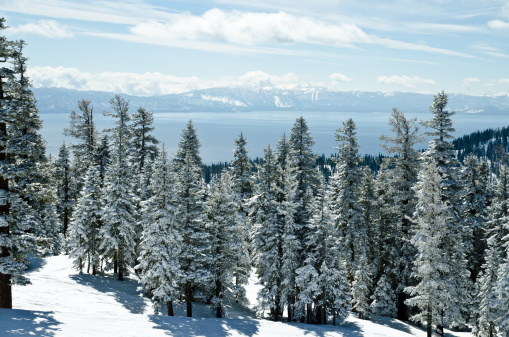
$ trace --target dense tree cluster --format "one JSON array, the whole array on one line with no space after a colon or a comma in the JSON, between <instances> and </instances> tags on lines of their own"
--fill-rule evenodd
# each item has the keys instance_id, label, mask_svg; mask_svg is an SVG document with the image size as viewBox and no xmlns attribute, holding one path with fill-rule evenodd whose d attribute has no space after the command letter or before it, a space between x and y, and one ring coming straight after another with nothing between
<instances>
[{"instance_id":1,"label":"dense tree cluster","mask_svg":"<svg viewBox=\"0 0 509 337\"><path fill-rule=\"evenodd\" d=\"M438 92L430 106L431 118L421 125L427 129L428 149L422 153L414 147L424 139L416 119L407 119L401 111L394 109L390 118L391 135L380 135L388 155L361 162L355 121L348 119L336 130L337 153L328 159L312 153L314 142L304 117L297 118L289 136L283 135L275 147L268 145L262 158L250 161L243 133L234 142L233 160L208 171L204 170L197 131L191 120L182 132L178 148L171 159L153 135L153 114L142 108L131 114L129 102L117 94L104 114L112 119L113 128L97 130L91 101L81 100L64 133L73 138L72 144L62 146L56 159L48 161L39 131L41 124L26 74L26 60L22 55L23 43L0 39L0 56L5 60L0 75L0 307L12 307L10 285L30 282L23 275L27 254L69 254L77 271L100 275L111 270L120 281L135 271L145 293L153 299L155 312L166 309L168 315L174 315L174 305L185 306L188 316L193 316L193 302L207 302L218 318L227 315L228 303L247 301L244 286L252 274L257 274L261 287L258 296L260 313L273 319L323 324L341 322L352 312L364 320L375 314L427 324L429 334L443 335L444 328L472 329L476 336L502 335L509 330L509 171L506 152L507 140L499 132L483 133L452 143L453 113L447 110L447 94ZM459 145L485 135L498 144L495 156L486 157L474 151L458 150Z\"/></svg>"}]
</instances>

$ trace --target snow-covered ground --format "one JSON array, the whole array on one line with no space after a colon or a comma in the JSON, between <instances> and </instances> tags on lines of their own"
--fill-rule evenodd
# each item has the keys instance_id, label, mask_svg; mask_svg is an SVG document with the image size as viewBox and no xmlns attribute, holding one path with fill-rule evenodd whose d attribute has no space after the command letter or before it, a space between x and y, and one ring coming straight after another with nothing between
<instances>
[{"instance_id":1,"label":"snow-covered ground","mask_svg":"<svg viewBox=\"0 0 509 337\"><path fill-rule=\"evenodd\" d=\"M360 320L352 316L341 326L324 326L295 323L285 323L256 319L251 309L238 306L228 307L229 319L213 319L213 313L204 305L197 305L193 308L196 318L187 318L182 308L177 308L176 312L180 317L169 317L162 315L154 315L151 302L137 291L138 283L133 279L121 282L109 277L92 276L87 274L79 275L71 267L71 262L66 255L41 259L32 259L29 274L33 285L13 288L14 310L0 309L0 336L56 336L73 337L84 336L88 337L103 336L172 336L179 337L202 336L225 336L332 337L336 336L353 337L365 336L392 337L426 336L425 331L397 320L374 316L371 321ZM257 284L251 284L247 294L250 299L255 298ZM469 337L470 333L455 333L448 332L446 336Z\"/></svg>"}]
</instances>

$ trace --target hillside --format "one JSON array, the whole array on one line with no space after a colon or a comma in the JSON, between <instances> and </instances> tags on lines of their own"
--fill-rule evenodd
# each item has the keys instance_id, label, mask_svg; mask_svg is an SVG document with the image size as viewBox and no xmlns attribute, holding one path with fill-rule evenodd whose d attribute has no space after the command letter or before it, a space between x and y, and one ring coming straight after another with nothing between
<instances>
[{"instance_id":1,"label":"hillside","mask_svg":"<svg viewBox=\"0 0 509 337\"><path fill-rule=\"evenodd\" d=\"M42 258L32 259L28 274L32 281L32 285L14 288L14 310L0 309L0 336L66 336L95 336L173 336L177 337L200 336L267 336L290 337L328 336L357 337L362 336L395 337L426 336L425 331L411 325L392 319L374 316L371 321L360 320L352 316L341 326L324 326L293 323L274 322L256 318L251 309L238 306L228 307L229 319L216 319L204 304L196 304L197 317L190 318L184 317L184 311L177 311L178 317L169 317L162 315L154 315L150 300L139 293L137 281L133 278L121 283L112 277L102 277L76 273L72 268L70 259L66 256ZM253 279L248 289L248 297L254 301L257 287ZM470 333L454 333L448 332L445 336L468 337Z\"/></svg>"},{"instance_id":2,"label":"hillside","mask_svg":"<svg viewBox=\"0 0 509 337\"><path fill-rule=\"evenodd\" d=\"M344 112L389 112L395 107L409 113L427 112L427 108L433 99L433 95L402 92L387 93L383 92L335 91L319 88L285 90L276 88L257 88L235 87L233 88L215 88L191 91L186 93L149 97L122 95L125 99L129 100L132 107L143 107L154 113L161 112L203 112L262 111L321 111ZM77 108L77 101L84 98L93 101L96 111L100 112L110 108L109 100L114 96L113 92L81 91L57 88L35 88L33 90L38 102L38 107L41 113L68 113L72 110ZM449 107L459 113L505 114L509 110L509 95L473 96L458 94L449 94Z\"/></svg>"}]
</instances>

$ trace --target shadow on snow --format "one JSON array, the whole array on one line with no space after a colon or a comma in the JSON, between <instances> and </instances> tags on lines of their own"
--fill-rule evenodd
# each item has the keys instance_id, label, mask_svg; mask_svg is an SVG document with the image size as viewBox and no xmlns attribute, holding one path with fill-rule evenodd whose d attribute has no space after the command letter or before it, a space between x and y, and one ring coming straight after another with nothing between
<instances>
[{"instance_id":1,"label":"shadow on snow","mask_svg":"<svg viewBox=\"0 0 509 337\"><path fill-rule=\"evenodd\" d=\"M176 337L202 336L213 337L223 337L228 335L231 330L243 336L253 336L258 333L260 324L257 320L247 319L228 319L206 318L168 317L170 316L156 315L149 315L150 321L154 323L156 329L166 330L166 334Z\"/></svg>"},{"instance_id":2,"label":"shadow on snow","mask_svg":"<svg viewBox=\"0 0 509 337\"><path fill-rule=\"evenodd\" d=\"M15 336L27 336L29 335L43 337L48 337L55 336L55 334L58 330L58 325L62 324L53 317L54 313L50 311L47 312L43 311L36 311L16 309L0 309L0 336L4 337Z\"/></svg>"},{"instance_id":3,"label":"shadow on snow","mask_svg":"<svg viewBox=\"0 0 509 337\"><path fill-rule=\"evenodd\" d=\"M98 276L82 274L75 275L71 275L70 278L79 284L91 287L98 291L109 295L113 295L114 299L132 313L135 314L142 314L145 312L146 304L141 294L137 289L140 284L136 281L127 279L123 281L119 281L110 276Z\"/></svg>"}]
</instances>

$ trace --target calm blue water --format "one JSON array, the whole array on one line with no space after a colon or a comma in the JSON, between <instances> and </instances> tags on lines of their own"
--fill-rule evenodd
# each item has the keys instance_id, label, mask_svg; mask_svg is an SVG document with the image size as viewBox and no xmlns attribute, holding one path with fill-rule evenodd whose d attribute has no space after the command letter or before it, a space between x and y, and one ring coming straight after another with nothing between
<instances>
[{"instance_id":1,"label":"calm blue water","mask_svg":"<svg viewBox=\"0 0 509 337\"><path fill-rule=\"evenodd\" d=\"M285 131L288 137L296 119L302 115L306 120L315 141L314 149L316 153L329 155L334 152L335 140L334 131L343 126L342 122L352 117L358 128L358 137L361 153L377 154L383 151L381 147L379 137L382 132L390 135L390 129L387 125L391 112L357 113L305 112L248 112L214 113L199 112L193 113L158 113L154 115L155 121L155 128L154 135L165 144L167 150L171 155L176 151L182 130L191 118L196 128L202 143L201 155L205 163L210 163L222 161L230 161L232 157L234 140L242 131L247 140L247 148L251 157L263 156L263 150L268 144L275 145ZM455 136L461 136L474 131L500 127L509 125L509 116L499 116L468 114L456 114L453 118L456 131ZM47 140L47 152L56 155L63 142L72 143L72 139L64 137L63 130L69 123L69 117L64 114L41 114L43 125L42 135ZM100 115L96 115L96 122L99 129L111 126L110 118ZM419 114L406 114L407 118L416 116L420 119L427 120L431 118L431 112ZM422 144L422 148L427 145Z\"/></svg>"}]
</instances>

